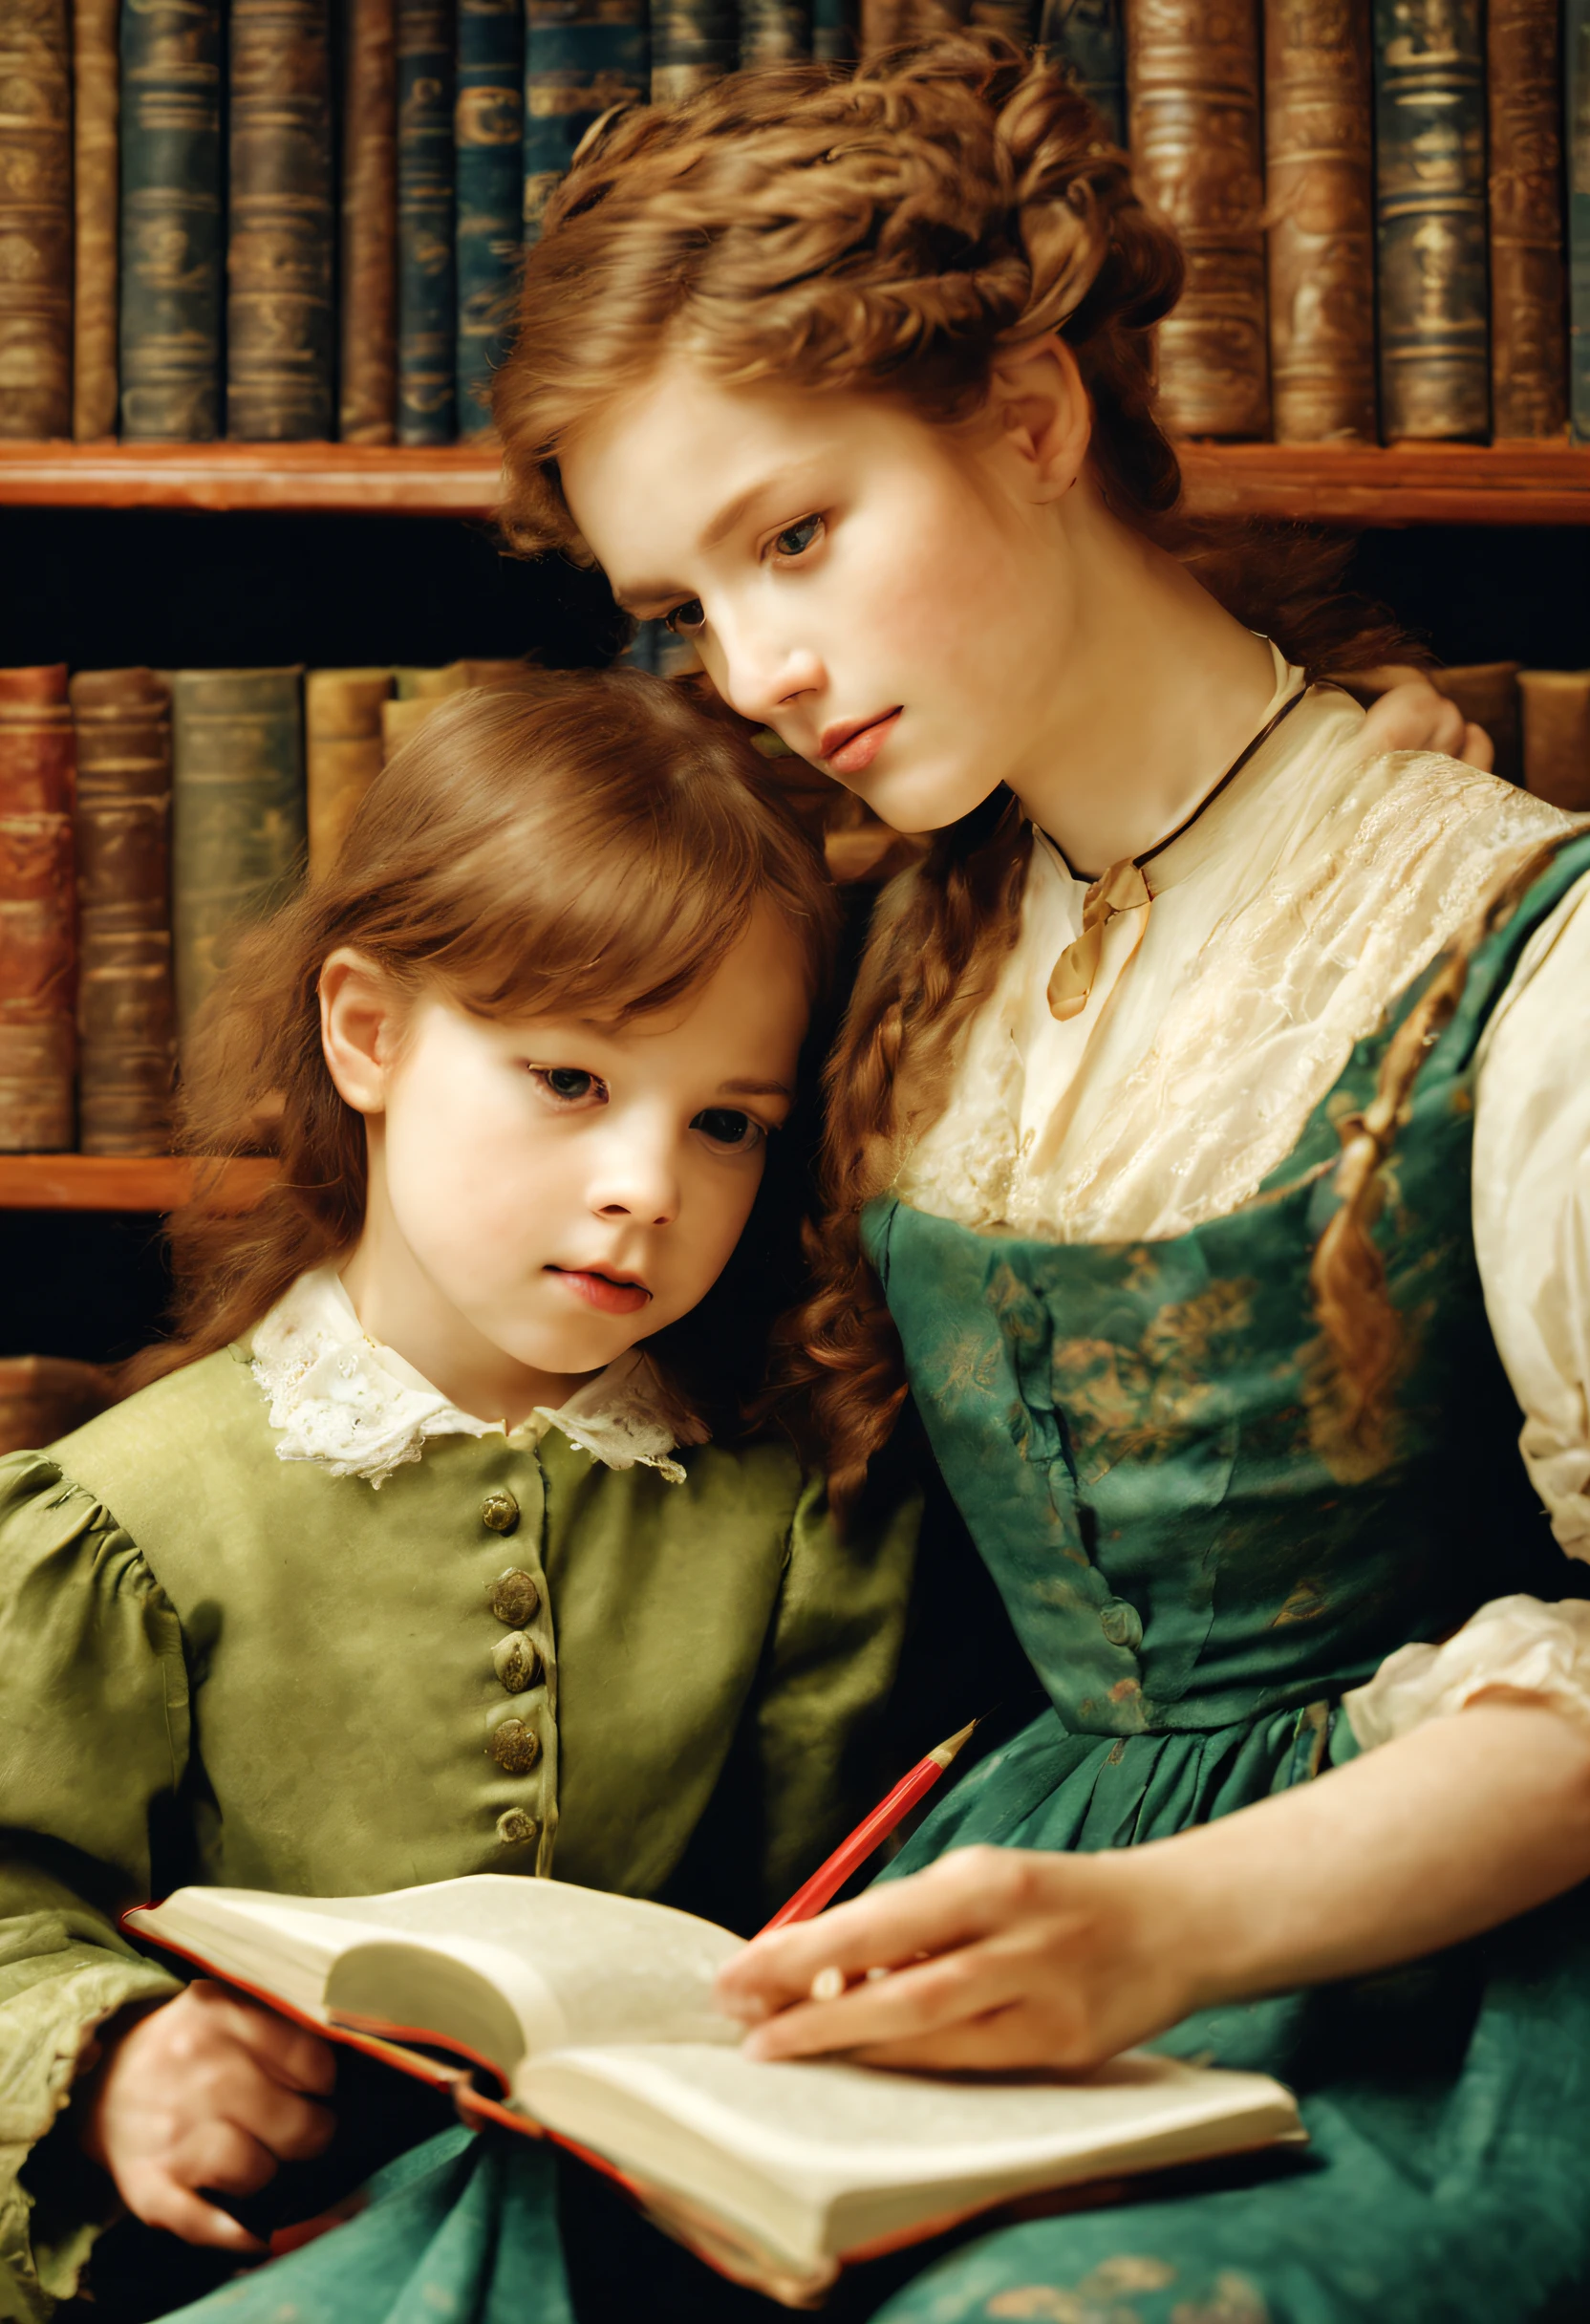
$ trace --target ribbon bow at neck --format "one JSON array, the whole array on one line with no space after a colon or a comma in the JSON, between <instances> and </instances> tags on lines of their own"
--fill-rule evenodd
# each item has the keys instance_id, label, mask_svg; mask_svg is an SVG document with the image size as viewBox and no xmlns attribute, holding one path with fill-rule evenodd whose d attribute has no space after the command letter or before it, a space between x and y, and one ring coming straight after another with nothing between
<instances>
[{"instance_id":1,"label":"ribbon bow at neck","mask_svg":"<svg viewBox=\"0 0 1590 2324\"><path fill-rule=\"evenodd\" d=\"M1082 934L1060 954L1047 984L1047 1002L1053 1018L1065 1022L1084 1011L1092 990L1102 958L1106 930L1110 920L1125 913L1146 909L1152 900L1141 861L1125 859L1113 865L1088 886L1084 902Z\"/></svg>"}]
</instances>

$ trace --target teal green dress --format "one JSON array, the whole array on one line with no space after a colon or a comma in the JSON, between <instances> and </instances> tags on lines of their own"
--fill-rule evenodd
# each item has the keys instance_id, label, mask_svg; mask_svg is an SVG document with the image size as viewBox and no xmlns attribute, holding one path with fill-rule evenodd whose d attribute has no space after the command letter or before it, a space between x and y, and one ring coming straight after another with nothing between
<instances>
[{"instance_id":1,"label":"teal green dress","mask_svg":"<svg viewBox=\"0 0 1590 2324\"><path fill-rule=\"evenodd\" d=\"M1487 1324L1469 1214L1476 1048L1528 937L1590 864L1590 838L1577 839L1474 959L1462 1005L1420 1074L1377 1235L1408 1351L1381 1441L1355 1445L1342 1427L1309 1292L1309 1260L1333 1205L1338 1120L1365 1102L1410 992L1353 1058L1283 1167L1235 1213L1157 1243L1063 1245L978 1233L885 1197L865 1222L930 1438L1051 1706L953 1789L891 1869L893 1878L970 1841L1061 1849L1121 1846L1170 1834L1308 1778L1354 1750L1340 1700L1401 1644L1448 1633L1486 1600L1520 1588L1558 1598L1573 1584L1517 1458L1518 1415ZM1164 2047L1278 2073L1301 2096L1309 2151L1150 2182L1130 2205L965 2233L954 2247L850 2278L840 2305L886 2324L1426 2324L1577 2317L1590 2312L1590 1897L1579 1891L1496 1932L1395 1973L1215 2011L1178 2026ZM188 2314L249 2324L402 2324L424 2313L561 2324L575 2312L550 2232L552 2163L453 2141L410 2160L365 2218ZM392 2294L356 2292L377 2253Z\"/></svg>"}]
</instances>

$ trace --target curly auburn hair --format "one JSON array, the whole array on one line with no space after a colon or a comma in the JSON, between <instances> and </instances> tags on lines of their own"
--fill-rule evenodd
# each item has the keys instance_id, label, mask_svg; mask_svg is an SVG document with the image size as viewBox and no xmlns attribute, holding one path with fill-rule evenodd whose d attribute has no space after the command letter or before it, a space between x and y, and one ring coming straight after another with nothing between
<instances>
[{"instance_id":1,"label":"curly auburn hair","mask_svg":"<svg viewBox=\"0 0 1590 2324\"><path fill-rule=\"evenodd\" d=\"M997 33L971 32L874 56L852 76L837 67L793 66L729 76L674 107L619 108L596 125L548 209L540 240L527 256L517 344L497 377L493 409L505 448L504 530L518 551L588 557L561 488L560 451L586 421L679 350L723 383L899 396L929 420L953 424L978 411L1003 351L1057 331L1073 353L1093 408L1089 463L1112 513L1185 561L1214 597L1317 676L1408 654L1407 638L1334 589L1348 549L1300 533L1195 523L1181 510L1179 463L1155 416L1153 328L1180 295L1186 269L1172 230L1135 193L1128 159L1064 73ZM1015 937L1030 838L1013 796L1003 790L943 833L884 898L828 1076L827 1219L813 1240L816 1288L786 1328L791 1375L808 1389L840 1502L854 1493L906 1394L898 1341L858 1238L862 1204L892 1178L911 1130L943 1089L954 1043Z\"/></svg>"}]
</instances>

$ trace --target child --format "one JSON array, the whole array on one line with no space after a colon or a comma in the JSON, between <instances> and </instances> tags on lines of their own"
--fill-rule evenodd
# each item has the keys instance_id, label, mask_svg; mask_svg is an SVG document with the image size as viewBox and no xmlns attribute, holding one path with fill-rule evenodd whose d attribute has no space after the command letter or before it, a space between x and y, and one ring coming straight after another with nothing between
<instances>
[{"instance_id":1,"label":"child","mask_svg":"<svg viewBox=\"0 0 1590 2324\"><path fill-rule=\"evenodd\" d=\"M753 1280L771 1265L764 1177L833 937L834 909L818 856L781 808L753 752L643 676L564 676L448 704L374 786L335 866L243 948L191 1081L188 1133L198 1151L272 1147L281 1176L252 1213L204 1200L176 1228L182 1337L135 1396L53 1448L0 1463L0 1636L7 1679L5 2043L9 2315L41 2314L74 2286L93 2227L118 2198L139 2220L231 2255L261 2246L213 2197L246 2197L330 2138L333 2056L326 2045L202 1979L185 1988L118 1936L117 1909L190 1879L323 1896L505 1870L655 1896L677 1878L707 1808L752 1913L785 1894L850 1818L870 1724L894 1670L914 1547L909 1510L834 1540L821 1493L782 1440L712 1444L704 1421L752 1380Z\"/></svg>"}]
</instances>

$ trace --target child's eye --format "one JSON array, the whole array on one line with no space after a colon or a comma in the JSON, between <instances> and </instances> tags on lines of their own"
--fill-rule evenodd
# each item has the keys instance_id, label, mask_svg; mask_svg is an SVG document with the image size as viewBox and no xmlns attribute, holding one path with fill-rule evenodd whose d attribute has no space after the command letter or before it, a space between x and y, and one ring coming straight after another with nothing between
<instances>
[{"instance_id":1,"label":"child's eye","mask_svg":"<svg viewBox=\"0 0 1590 2324\"><path fill-rule=\"evenodd\" d=\"M531 1079L549 1096L562 1105L577 1105L589 1100L599 1102L607 1096L605 1085L589 1070L577 1068L543 1068L530 1066Z\"/></svg>"},{"instance_id":2,"label":"child's eye","mask_svg":"<svg viewBox=\"0 0 1590 2324\"><path fill-rule=\"evenodd\" d=\"M787 527L774 538L773 548L781 557L796 558L805 553L824 531L824 521L819 515L808 515Z\"/></svg>"},{"instance_id":3,"label":"child's eye","mask_svg":"<svg viewBox=\"0 0 1590 2324\"><path fill-rule=\"evenodd\" d=\"M694 1117L690 1127L700 1131L715 1144L733 1151L751 1151L764 1141L766 1133L761 1125L740 1110L727 1108L707 1108Z\"/></svg>"},{"instance_id":4,"label":"child's eye","mask_svg":"<svg viewBox=\"0 0 1590 2324\"><path fill-rule=\"evenodd\" d=\"M690 599L677 607L664 617L668 626L677 634L691 634L705 627L704 610L699 600Z\"/></svg>"}]
</instances>

